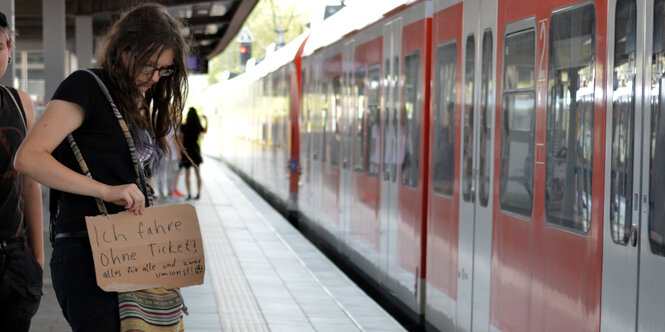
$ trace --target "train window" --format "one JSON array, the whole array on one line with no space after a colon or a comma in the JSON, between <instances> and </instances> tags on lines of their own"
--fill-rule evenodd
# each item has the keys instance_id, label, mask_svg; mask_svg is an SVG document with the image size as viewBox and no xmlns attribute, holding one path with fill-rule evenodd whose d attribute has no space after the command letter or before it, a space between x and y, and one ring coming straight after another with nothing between
<instances>
[{"instance_id":1,"label":"train window","mask_svg":"<svg viewBox=\"0 0 665 332\"><path fill-rule=\"evenodd\" d=\"M364 120L365 110L365 89L366 71L365 67L361 67L356 70L355 76L354 93L356 97L355 127L354 144L354 157L353 162L354 164L353 171L362 173L364 162L363 158L364 154L363 137L365 130L365 124Z\"/></svg>"},{"instance_id":2,"label":"train window","mask_svg":"<svg viewBox=\"0 0 665 332\"><path fill-rule=\"evenodd\" d=\"M502 210L529 218L531 216L533 199L534 133L535 93L535 30L531 28L506 35L504 49L504 85L502 110L501 141L500 203Z\"/></svg>"},{"instance_id":3,"label":"train window","mask_svg":"<svg viewBox=\"0 0 665 332\"><path fill-rule=\"evenodd\" d=\"M390 171L389 167L390 163L390 158L388 153L392 151L388 146L391 141L387 140L390 138L390 116L392 105L388 101L392 84L391 81L390 60L386 58L384 67L385 77L384 83L385 89L386 107L384 116L383 135L383 172L384 180L389 180L390 176Z\"/></svg>"},{"instance_id":4,"label":"train window","mask_svg":"<svg viewBox=\"0 0 665 332\"><path fill-rule=\"evenodd\" d=\"M621 0L617 2L615 17L614 58L612 108L611 178L609 207L610 221L610 230L613 241L624 245L628 243L628 235L632 224L633 167L635 101L636 43L636 5L634 0Z\"/></svg>"},{"instance_id":5,"label":"train window","mask_svg":"<svg viewBox=\"0 0 665 332\"><path fill-rule=\"evenodd\" d=\"M341 137L340 127L341 113L341 78L339 75L332 78L332 92L330 105L331 111L331 132L329 133L330 151L330 161L332 166L339 166L340 153Z\"/></svg>"},{"instance_id":6,"label":"train window","mask_svg":"<svg viewBox=\"0 0 665 332\"><path fill-rule=\"evenodd\" d=\"M328 138L327 133L328 129L329 105L328 97L329 93L329 87L328 82L323 82L321 89L321 126L322 132L320 137L321 145L321 162L326 162L328 158L327 157L327 152Z\"/></svg>"},{"instance_id":7,"label":"train window","mask_svg":"<svg viewBox=\"0 0 665 332\"><path fill-rule=\"evenodd\" d=\"M420 51L405 55L405 79L404 94L405 98L402 110L402 139L401 141L403 153L401 163L402 181L402 185L414 188L418 186L419 166L419 146L420 124L419 90L420 72Z\"/></svg>"},{"instance_id":8,"label":"train window","mask_svg":"<svg viewBox=\"0 0 665 332\"><path fill-rule=\"evenodd\" d=\"M379 88L380 82L380 63L376 63L369 66L367 101L368 105L367 116L367 127L369 131L366 136L367 156L365 160L365 169L368 176L374 177L378 177L379 159L380 117L380 92Z\"/></svg>"},{"instance_id":9,"label":"train window","mask_svg":"<svg viewBox=\"0 0 665 332\"><path fill-rule=\"evenodd\" d=\"M650 177L650 188L649 241L651 250L654 254L665 256L665 204L661 204L665 198L665 175L662 171L665 167L665 155L662 151L665 147L665 117L662 113L665 106L665 22L661 19L665 13L665 0L655 0L654 5L654 22L651 89L652 93L651 104L651 122Z\"/></svg>"},{"instance_id":10,"label":"train window","mask_svg":"<svg viewBox=\"0 0 665 332\"><path fill-rule=\"evenodd\" d=\"M493 52L493 40L491 30L486 30L483 35L482 58L481 78L480 125L480 138L479 142L480 146L479 165L479 182L478 184L480 204L485 207L488 205L490 186L490 175L492 170L490 169L492 152L491 136L493 124L491 120L493 94L492 58Z\"/></svg>"},{"instance_id":11,"label":"train window","mask_svg":"<svg viewBox=\"0 0 665 332\"><path fill-rule=\"evenodd\" d=\"M463 200L467 202L472 202L476 199L473 190L473 163L474 111L474 98L475 86L474 82L475 74L475 39L473 35L467 36L466 45L465 65L464 88L464 101L463 120L464 124L463 131L464 135L463 140L463 157L462 184Z\"/></svg>"},{"instance_id":12,"label":"train window","mask_svg":"<svg viewBox=\"0 0 665 332\"><path fill-rule=\"evenodd\" d=\"M592 3L583 6L552 13L549 34L549 91L547 120L546 195L545 203L547 220L549 224L577 232L586 233L589 229L591 219L592 197L594 94L595 30L595 11Z\"/></svg>"},{"instance_id":13,"label":"train window","mask_svg":"<svg viewBox=\"0 0 665 332\"><path fill-rule=\"evenodd\" d=\"M434 95L435 100L434 123L434 140L433 145L434 149L433 182L433 191L438 194L452 196L454 187L456 133L455 129L456 117L456 102L457 62L457 46L455 41L438 46L436 54L435 83L436 92Z\"/></svg>"}]
</instances>

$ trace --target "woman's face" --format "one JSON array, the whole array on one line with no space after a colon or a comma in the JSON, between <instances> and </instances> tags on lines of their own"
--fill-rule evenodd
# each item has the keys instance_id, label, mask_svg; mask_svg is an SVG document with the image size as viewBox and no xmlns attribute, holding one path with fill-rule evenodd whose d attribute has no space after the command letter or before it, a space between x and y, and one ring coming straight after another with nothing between
<instances>
[{"instance_id":1,"label":"woman's face","mask_svg":"<svg viewBox=\"0 0 665 332\"><path fill-rule=\"evenodd\" d=\"M138 69L139 71L136 80L137 89L141 92L145 92L154 84L158 82L160 78L172 75L174 70L173 66L174 62L174 51L169 48L160 53L159 51L155 52L153 55L143 67Z\"/></svg>"},{"instance_id":2,"label":"woman's face","mask_svg":"<svg viewBox=\"0 0 665 332\"><path fill-rule=\"evenodd\" d=\"M11 44L8 44L7 39L6 41L3 37L2 39L2 34L0 34L0 76L4 75L5 72L7 68L8 62L8 60L11 54Z\"/></svg>"}]
</instances>

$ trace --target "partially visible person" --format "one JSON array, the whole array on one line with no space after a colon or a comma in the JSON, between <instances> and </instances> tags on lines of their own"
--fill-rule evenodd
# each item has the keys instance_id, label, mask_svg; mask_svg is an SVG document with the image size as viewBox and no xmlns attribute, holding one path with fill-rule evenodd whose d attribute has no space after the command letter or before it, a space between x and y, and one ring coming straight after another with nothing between
<instances>
[{"instance_id":1,"label":"partially visible person","mask_svg":"<svg viewBox=\"0 0 665 332\"><path fill-rule=\"evenodd\" d=\"M0 320L3 331L28 331L32 318L38 309L42 294L44 256L41 189L38 183L30 177L16 171L12 165L15 154L26 135L35 122L35 114L32 101L25 92L9 87L1 86L0 91L0 270ZM11 60L11 51L14 45L13 33L9 28L5 14L0 13L0 76L4 75Z\"/></svg>"},{"instance_id":2,"label":"partially visible person","mask_svg":"<svg viewBox=\"0 0 665 332\"><path fill-rule=\"evenodd\" d=\"M159 160L168 147L165 136L180 124L187 92L186 43L182 35L183 26L163 5L143 2L127 12L110 27L97 56L98 69L75 71L60 84L49 103L18 151L14 164L16 168L50 188L53 252L50 264L54 290L63 313L73 331L116 332L130 324L137 330L143 329L148 322L140 320L143 315L140 306L119 305L119 293L103 291L97 284L91 248L86 229L85 217L100 215L106 209L110 215L122 212L141 214L149 204L150 188L146 186L145 167ZM178 331L182 329L181 311L174 308L150 323L160 331ZM90 177L85 175L82 161L86 162ZM107 97L107 93L112 97L114 107Z\"/></svg>"},{"instance_id":3,"label":"partially visible person","mask_svg":"<svg viewBox=\"0 0 665 332\"><path fill-rule=\"evenodd\" d=\"M187 114L185 124L182 125L181 136L181 141L185 151L181 157L181 166L185 168L185 180L187 192L187 199L192 199L190 181L190 168L194 166L197 182L197 194L193 199L199 199L201 190L202 182L200 174L199 166L202 162L202 159L199 141L201 134L207 132L207 121L205 121L205 125L202 125L196 109L194 107L190 107ZM206 120L205 116L202 117Z\"/></svg>"},{"instance_id":4,"label":"partially visible person","mask_svg":"<svg viewBox=\"0 0 665 332\"><path fill-rule=\"evenodd\" d=\"M176 141L177 139L174 128L172 128L166 138L169 147L168 158L162 163L161 168L155 169L153 170L153 174L156 178L155 185L155 190L161 197L184 196L180 192L176 190L177 186L177 177L179 172L180 154L180 148Z\"/></svg>"}]
</instances>

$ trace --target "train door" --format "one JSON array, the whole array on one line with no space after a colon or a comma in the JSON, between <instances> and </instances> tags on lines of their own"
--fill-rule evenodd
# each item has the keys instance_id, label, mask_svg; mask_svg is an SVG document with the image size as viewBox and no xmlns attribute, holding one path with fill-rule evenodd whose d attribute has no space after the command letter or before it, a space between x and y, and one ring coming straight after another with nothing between
<instances>
[{"instance_id":1,"label":"train door","mask_svg":"<svg viewBox=\"0 0 665 332\"><path fill-rule=\"evenodd\" d=\"M605 175L606 183L604 255L603 265L602 330L623 331L632 330L651 331L662 330L665 325L665 317L662 312L665 302L665 291L661 285L665 277L665 239L665 177L663 171L665 167L665 117L662 110L665 105L665 25L662 20L665 10L665 0L643 1L610 0L610 11L609 46L609 63L613 66L612 77L608 77L607 166Z\"/></svg>"},{"instance_id":2,"label":"train door","mask_svg":"<svg viewBox=\"0 0 665 332\"><path fill-rule=\"evenodd\" d=\"M341 156L339 192L339 218L339 222L342 239L346 244L349 235L350 209L352 194L352 162L351 144L354 133L353 128L355 124L354 109L354 97L352 88L353 84L354 60L354 47L355 41L352 39L344 43L343 47L342 70L342 96L341 135Z\"/></svg>"},{"instance_id":3,"label":"train door","mask_svg":"<svg viewBox=\"0 0 665 332\"><path fill-rule=\"evenodd\" d=\"M384 26L383 47L384 82L383 87L384 105L382 117L382 149L381 200L380 210L381 222L381 249L382 255L385 259L384 268L387 276L391 274L391 260L395 260L396 254L397 195L398 189L397 183L398 133L400 96L399 91L400 63L402 19L399 18L388 23Z\"/></svg>"},{"instance_id":4,"label":"train door","mask_svg":"<svg viewBox=\"0 0 665 332\"><path fill-rule=\"evenodd\" d=\"M604 100L606 39L595 35L606 31L607 5L605 1L568 1L528 2L505 0L498 3L497 72L502 73L497 80L495 174L493 226L491 284L491 325L499 330L522 331L546 330L555 331L596 331L600 329L600 314L602 279L602 250L603 210L599 203L603 199L605 107Z\"/></svg>"},{"instance_id":5,"label":"train door","mask_svg":"<svg viewBox=\"0 0 665 332\"><path fill-rule=\"evenodd\" d=\"M457 148L459 140L459 110L461 91L462 55L462 32L463 2L451 6L447 1L436 1L434 7L433 24L432 84L431 103L433 108L430 128L431 154L429 181L430 182L427 227L426 309L425 315L428 323L441 331L454 331L455 303L457 299L457 272L459 192L456 182L459 166Z\"/></svg>"},{"instance_id":6,"label":"train door","mask_svg":"<svg viewBox=\"0 0 665 332\"><path fill-rule=\"evenodd\" d=\"M492 226L492 210L490 185L492 181L494 136L492 129L493 84L494 80L493 33L496 23L496 1L475 0L464 2L464 33L461 129L460 189L459 243L457 275L458 279L456 310L456 327L464 331L489 329L490 269Z\"/></svg>"}]
</instances>

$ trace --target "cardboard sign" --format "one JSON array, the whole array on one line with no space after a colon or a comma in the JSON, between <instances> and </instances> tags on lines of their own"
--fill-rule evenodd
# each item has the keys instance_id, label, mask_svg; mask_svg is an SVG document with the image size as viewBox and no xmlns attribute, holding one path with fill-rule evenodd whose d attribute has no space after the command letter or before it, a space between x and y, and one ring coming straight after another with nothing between
<instances>
[{"instance_id":1,"label":"cardboard sign","mask_svg":"<svg viewBox=\"0 0 665 332\"><path fill-rule=\"evenodd\" d=\"M126 212L108 216L85 217L94 260L97 283L104 291L127 291L158 287L173 288L203 284L205 269L205 263L202 239L195 209L192 205L175 205L171 206L147 208L141 216Z\"/></svg>"}]
</instances>

